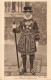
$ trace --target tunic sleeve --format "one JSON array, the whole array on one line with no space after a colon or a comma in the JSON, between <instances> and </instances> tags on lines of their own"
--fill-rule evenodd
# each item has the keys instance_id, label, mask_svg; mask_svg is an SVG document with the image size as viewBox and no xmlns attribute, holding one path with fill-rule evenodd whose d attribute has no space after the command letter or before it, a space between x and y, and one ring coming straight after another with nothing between
<instances>
[{"instance_id":1,"label":"tunic sleeve","mask_svg":"<svg viewBox=\"0 0 51 80\"><path fill-rule=\"evenodd\" d=\"M35 32L35 40L39 41L38 40L40 39L39 32L40 34L38 26L36 21L35 20L33 28Z\"/></svg>"},{"instance_id":2,"label":"tunic sleeve","mask_svg":"<svg viewBox=\"0 0 51 80\"><path fill-rule=\"evenodd\" d=\"M19 26L13 29L13 32L16 33L20 33L23 28L23 25L21 21L20 22Z\"/></svg>"},{"instance_id":3,"label":"tunic sleeve","mask_svg":"<svg viewBox=\"0 0 51 80\"><path fill-rule=\"evenodd\" d=\"M22 24L21 20L19 25L17 29L16 27L16 32L19 33L22 31L23 27L23 22Z\"/></svg>"}]
</instances>

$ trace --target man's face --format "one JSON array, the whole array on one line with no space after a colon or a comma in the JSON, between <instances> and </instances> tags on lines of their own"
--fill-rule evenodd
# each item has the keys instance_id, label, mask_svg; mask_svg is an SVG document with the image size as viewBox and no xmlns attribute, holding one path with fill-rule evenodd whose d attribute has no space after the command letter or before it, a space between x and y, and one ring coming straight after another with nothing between
<instances>
[{"instance_id":1,"label":"man's face","mask_svg":"<svg viewBox=\"0 0 51 80\"><path fill-rule=\"evenodd\" d=\"M31 13L32 12L25 12L25 15L28 19L30 17Z\"/></svg>"}]
</instances>

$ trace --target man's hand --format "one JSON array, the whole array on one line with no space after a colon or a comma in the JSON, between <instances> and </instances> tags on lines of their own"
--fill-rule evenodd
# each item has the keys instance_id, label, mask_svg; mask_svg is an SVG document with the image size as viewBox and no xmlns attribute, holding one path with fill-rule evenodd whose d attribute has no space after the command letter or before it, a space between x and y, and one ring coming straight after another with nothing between
<instances>
[{"instance_id":1,"label":"man's hand","mask_svg":"<svg viewBox=\"0 0 51 80\"><path fill-rule=\"evenodd\" d=\"M13 28L13 32L16 33L16 25L14 21L12 27Z\"/></svg>"}]
</instances>

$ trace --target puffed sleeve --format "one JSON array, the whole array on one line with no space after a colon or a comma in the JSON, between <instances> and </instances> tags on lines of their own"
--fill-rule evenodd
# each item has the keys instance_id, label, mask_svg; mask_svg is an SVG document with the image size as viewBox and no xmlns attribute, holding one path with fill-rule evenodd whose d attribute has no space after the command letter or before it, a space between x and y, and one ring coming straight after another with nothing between
<instances>
[{"instance_id":1,"label":"puffed sleeve","mask_svg":"<svg viewBox=\"0 0 51 80\"><path fill-rule=\"evenodd\" d=\"M13 32L16 33L20 33L23 28L23 25L21 21L20 21L19 25L17 25L14 29L13 27ZM15 27L15 24L14 25Z\"/></svg>"},{"instance_id":2,"label":"puffed sleeve","mask_svg":"<svg viewBox=\"0 0 51 80\"><path fill-rule=\"evenodd\" d=\"M16 32L19 33L22 31L23 27L23 24L20 20L20 23L18 27L16 27Z\"/></svg>"},{"instance_id":3,"label":"puffed sleeve","mask_svg":"<svg viewBox=\"0 0 51 80\"><path fill-rule=\"evenodd\" d=\"M33 28L35 32L35 40L39 41L38 40L40 39L40 35L38 34L40 34L38 26L36 21L35 20Z\"/></svg>"}]
</instances>

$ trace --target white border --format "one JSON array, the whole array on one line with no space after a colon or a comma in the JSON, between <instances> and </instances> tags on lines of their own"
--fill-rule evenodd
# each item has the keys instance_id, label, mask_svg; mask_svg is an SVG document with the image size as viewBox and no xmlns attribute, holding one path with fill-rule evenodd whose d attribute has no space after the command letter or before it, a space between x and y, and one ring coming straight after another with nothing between
<instances>
[{"instance_id":1,"label":"white border","mask_svg":"<svg viewBox=\"0 0 51 80\"><path fill-rule=\"evenodd\" d=\"M31 1L31 2L35 1L39 2L40 1L42 2L47 1L47 66L48 64L47 69L47 78L41 76L41 77L36 76L38 77L28 76L17 76L19 77L15 76L9 76L5 77L4 74L4 2L7 1L23 1L24 0L5 0L5 1L3 0L1 1L0 2L0 79L3 80L18 80L16 79L21 80L26 79L26 80L30 79L28 80L51 80L51 50L50 52L51 48L51 0L32 0L27 0L29 1ZM24 1L24 2L27 1L25 0Z\"/></svg>"}]
</instances>

